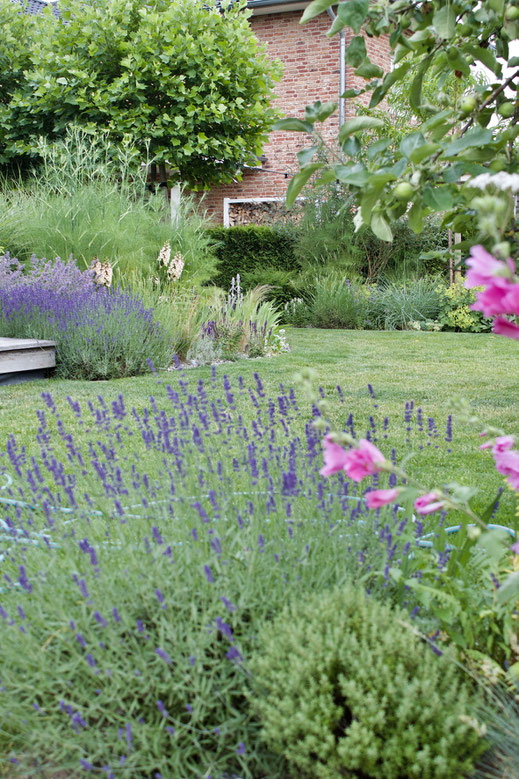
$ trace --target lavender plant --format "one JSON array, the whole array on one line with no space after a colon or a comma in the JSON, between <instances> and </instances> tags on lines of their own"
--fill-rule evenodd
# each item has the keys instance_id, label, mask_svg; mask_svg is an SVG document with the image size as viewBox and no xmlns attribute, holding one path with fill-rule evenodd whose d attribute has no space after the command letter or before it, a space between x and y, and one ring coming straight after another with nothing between
<instances>
[{"instance_id":1,"label":"lavender plant","mask_svg":"<svg viewBox=\"0 0 519 779\"><path fill-rule=\"evenodd\" d=\"M416 567L417 537L425 531L394 507L383 510L370 522L362 494L344 474L326 487L319 474L321 455L317 430L302 417L296 394L281 387L278 397L267 398L259 375L250 387L240 379L234 388L224 374L219 398L216 391L217 373L213 370L212 387L180 377L176 386L160 386L144 411L127 408L121 396L109 407L101 398L87 407L68 399L76 421L68 428L49 393L44 395L35 450L30 456L12 437L3 458L0 535L0 625L3 663L0 680L0 763L21 774L57 771L138 778L184 776L285 777L287 765L259 740L259 723L246 701L247 667L260 626L277 614L286 602L354 578L374 593L387 593L391 567L409 577ZM433 440L431 428L409 425L424 447ZM250 416L245 420L234 402L240 394L250 397ZM388 435L389 419L379 432L370 422L369 437ZM349 418L346 427L355 433L353 418Z\"/></svg>"},{"instance_id":2,"label":"lavender plant","mask_svg":"<svg viewBox=\"0 0 519 779\"><path fill-rule=\"evenodd\" d=\"M139 374L149 371L150 362L159 367L167 367L172 361L174 353L173 344L161 326L154 318L153 311L145 308L140 298L118 290L108 290L95 284L93 271L80 271L72 259L65 263L58 259L53 263L32 259L28 272L24 274L19 263L6 256L0 262L0 324L3 335L7 337L22 337L54 340L56 344L57 375L64 378L83 379L107 379Z\"/></svg>"}]
</instances>

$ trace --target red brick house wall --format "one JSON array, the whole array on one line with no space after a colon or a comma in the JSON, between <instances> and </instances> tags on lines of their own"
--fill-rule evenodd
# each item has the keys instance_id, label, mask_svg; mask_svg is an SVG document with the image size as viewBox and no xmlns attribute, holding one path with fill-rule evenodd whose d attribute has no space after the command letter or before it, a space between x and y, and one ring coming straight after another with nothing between
<instances>
[{"instance_id":1,"label":"red brick house wall","mask_svg":"<svg viewBox=\"0 0 519 779\"><path fill-rule=\"evenodd\" d=\"M269 56L282 61L284 68L283 76L276 89L277 94L274 104L284 114L290 116L302 116L306 105L317 101L339 101L340 42L339 34L330 39L324 36L331 23L328 15L322 14L304 25L299 24L302 10L294 11L271 13L256 13L250 18L251 26L260 41L266 44ZM262 165L262 170L243 170L241 181L213 188L204 198L204 206L215 221L222 222L224 198L242 199L283 197L291 177L298 169L296 153L308 143L308 139L303 133L272 132L263 152L266 159ZM384 38L368 39L366 41L368 55L387 72L391 65L388 40ZM323 126L325 138L333 139L338 133L338 111ZM346 88L357 86L363 79L356 79L351 68L346 68ZM351 38L351 30L346 32L346 45ZM354 111L347 105L346 114L351 115Z\"/></svg>"}]
</instances>

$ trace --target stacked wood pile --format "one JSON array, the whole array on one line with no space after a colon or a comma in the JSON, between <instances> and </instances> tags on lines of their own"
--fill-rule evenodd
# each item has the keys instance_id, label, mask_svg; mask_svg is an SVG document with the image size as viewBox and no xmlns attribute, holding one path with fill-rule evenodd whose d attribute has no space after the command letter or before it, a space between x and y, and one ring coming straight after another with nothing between
<instances>
[{"instance_id":1,"label":"stacked wood pile","mask_svg":"<svg viewBox=\"0 0 519 779\"><path fill-rule=\"evenodd\" d=\"M264 202L251 202L229 203L229 226L245 225L249 224L264 225L275 223L298 223L301 217L300 209L296 207L288 212L283 201L266 201Z\"/></svg>"}]
</instances>

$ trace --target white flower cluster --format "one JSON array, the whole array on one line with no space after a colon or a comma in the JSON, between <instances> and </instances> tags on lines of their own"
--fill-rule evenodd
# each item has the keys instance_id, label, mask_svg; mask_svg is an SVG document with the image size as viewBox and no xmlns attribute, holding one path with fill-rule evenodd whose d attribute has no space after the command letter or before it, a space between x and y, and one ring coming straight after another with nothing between
<instances>
[{"instance_id":1,"label":"white flower cluster","mask_svg":"<svg viewBox=\"0 0 519 779\"><path fill-rule=\"evenodd\" d=\"M184 268L184 259L181 253L176 253L172 259L171 256L171 247L169 242L166 243L159 252L158 260L159 268L163 266L166 270L166 275L170 281L177 281L180 277ZM156 283L158 283L158 279L156 279Z\"/></svg>"},{"instance_id":2,"label":"white flower cluster","mask_svg":"<svg viewBox=\"0 0 519 779\"><path fill-rule=\"evenodd\" d=\"M478 175L475 178L469 179L467 183L472 187L484 190L489 186L493 186L497 189L503 191L509 191L513 193L519 193L519 174L511 174L503 171L493 174L487 173Z\"/></svg>"},{"instance_id":3,"label":"white flower cluster","mask_svg":"<svg viewBox=\"0 0 519 779\"><path fill-rule=\"evenodd\" d=\"M93 273L93 280L96 285L100 286L111 287L113 275L113 270L110 263L107 261L102 263L97 257L92 262L90 268Z\"/></svg>"}]
</instances>

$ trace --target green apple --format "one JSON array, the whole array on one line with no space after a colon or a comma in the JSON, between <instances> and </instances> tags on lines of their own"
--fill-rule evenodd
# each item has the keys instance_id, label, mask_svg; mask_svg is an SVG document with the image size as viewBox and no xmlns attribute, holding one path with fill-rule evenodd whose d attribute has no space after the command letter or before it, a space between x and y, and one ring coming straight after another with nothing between
<instances>
[{"instance_id":1,"label":"green apple","mask_svg":"<svg viewBox=\"0 0 519 779\"><path fill-rule=\"evenodd\" d=\"M475 95L468 95L461 99L460 106L460 110L465 114L471 113L475 110L477 103Z\"/></svg>"},{"instance_id":2,"label":"green apple","mask_svg":"<svg viewBox=\"0 0 519 779\"><path fill-rule=\"evenodd\" d=\"M503 102L498 108L498 114L503 117L506 118L512 117L515 111L515 107L514 103L510 102Z\"/></svg>"},{"instance_id":3,"label":"green apple","mask_svg":"<svg viewBox=\"0 0 519 779\"><path fill-rule=\"evenodd\" d=\"M508 6L505 12L505 18L509 21L517 21L519 18L519 7L511 5L509 6Z\"/></svg>"},{"instance_id":4,"label":"green apple","mask_svg":"<svg viewBox=\"0 0 519 779\"><path fill-rule=\"evenodd\" d=\"M401 182L394 188L394 195L397 200L404 202L409 202L412 198L414 194L414 190L410 183L406 182Z\"/></svg>"}]
</instances>

